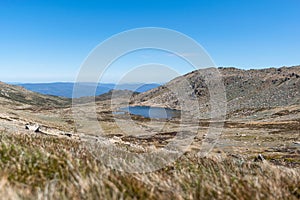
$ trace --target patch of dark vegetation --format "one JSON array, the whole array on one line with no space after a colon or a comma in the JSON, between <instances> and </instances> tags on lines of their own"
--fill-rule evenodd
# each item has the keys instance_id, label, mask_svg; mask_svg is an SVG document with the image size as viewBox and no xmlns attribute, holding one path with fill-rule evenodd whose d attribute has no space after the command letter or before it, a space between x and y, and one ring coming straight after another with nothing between
<instances>
[{"instance_id":1,"label":"patch of dark vegetation","mask_svg":"<svg viewBox=\"0 0 300 200\"><path fill-rule=\"evenodd\" d=\"M238 115L243 116L249 116L255 113L267 110L268 109L263 107L261 108L244 108L235 110L228 113L227 112L227 116L225 117L230 118Z\"/></svg>"},{"instance_id":2,"label":"patch of dark vegetation","mask_svg":"<svg viewBox=\"0 0 300 200\"><path fill-rule=\"evenodd\" d=\"M10 121L14 121L10 118L0 117L1 120Z\"/></svg>"},{"instance_id":3,"label":"patch of dark vegetation","mask_svg":"<svg viewBox=\"0 0 300 200\"><path fill-rule=\"evenodd\" d=\"M163 132L159 133L149 136L123 136L121 139L126 142L129 142L141 145L153 145L159 144L160 148L161 146L162 145L167 145L170 141L174 139L177 140L181 140L189 138L194 136L196 135L191 132L187 131L178 132L172 131L174 132Z\"/></svg>"},{"instance_id":4,"label":"patch of dark vegetation","mask_svg":"<svg viewBox=\"0 0 300 200\"><path fill-rule=\"evenodd\" d=\"M68 119L66 120L65 120L68 124L73 125L75 124L75 121L72 119Z\"/></svg>"},{"instance_id":5,"label":"patch of dark vegetation","mask_svg":"<svg viewBox=\"0 0 300 200\"><path fill-rule=\"evenodd\" d=\"M300 167L300 155L288 155L282 154L284 155L278 154L280 155L269 155L265 157L267 161L268 161L275 165L279 165L292 168Z\"/></svg>"},{"instance_id":6,"label":"patch of dark vegetation","mask_svg":"<svg viewBox=\"0 0 300 200\"><path fill-rule=\"evenodd\" d=\"M150 122L152 119L137 115L131 114L129 114L131 119L133 120L145 122ZM161 121L160 119L159 121Z\"/></svg>"},{"instance_id":7,"label":"patch of dark vegetation","mask_svg":"<svg viewBox=\"0 0 300 200\"><path fill-rule=\"evenodd\" d=\"M292 154L298 154L299 157L300 155L300 149L295 147L279 146L281 147L270 147L269 150L266 151L273 152L287 153ZM300 160L300 157L299 158Z\"/></svg>"},{"instance_id":8,"label":"patch of dark vegetation","mask_svg":"<svg viewBox=\"0 0 300 200\"><path fill-rule=\"evenodd\" d=\"M263 129L271 129L290 130L300 130L300 124L299 120L292 120L294 121L278 122L274 122L276 123L271 122L267 123L262 122L260 123L245 123L231 122L229 121L225 122L224 127L229 128L244 128Z\"/></svg>"},{"instance_id":9,"label":"patch of dark vegetation","mask_svg":"<svg viewBox=\"0 0 300 200\"><path fill-rule=\"evenodd\" d=\"M300 110L291 110L293 111L286 110L282 110L276 113L272 114L272 117L285 116L287 115L300 113Z\"/></svg>"},{"instance_id":10,"label":"patch of dark vegetation","mask_svg":"<svg viewBox=\"0 0 300 200\"><path fill-rule=\"evenodd\" d=\"M292 134L296 136L300 134L299 130L291 130L277 129L279 130L270 131L269 133L270 135L283 134L288 134L292 135ZM278 136L273 136L276 137Z\"/></svg>"}]
</instances>

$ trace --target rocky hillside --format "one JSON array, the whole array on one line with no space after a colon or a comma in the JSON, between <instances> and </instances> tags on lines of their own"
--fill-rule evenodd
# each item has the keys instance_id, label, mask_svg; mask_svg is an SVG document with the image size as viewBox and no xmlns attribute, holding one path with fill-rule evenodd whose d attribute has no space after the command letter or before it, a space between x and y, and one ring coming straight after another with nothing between
<instances>
[{"instance_id":1,"label":"rocky hillside","mask_svg":"<svg viewBox=\"0 0 300 200\"><path fill-rule=\"evenodd\" d=\"M19 86L9 85L2 82L0 82L0 103L5 106L10 106L8 105L15 106L29 105L32 106L41 106L45 108L54 107L54 108L65 107L71 105L71 100L66 98L55 97L55 96L44 95L29 91Z\"/></svg>"},{"instance_id":2,"label":"rocky hillside","mask_svg":"<svg viewBox=\"0 0 300 200\"><path fill-rule=\"evenodd\" d=\"M249 110L270 109L270 108L296 105L300 105L300 66L296 66L292 67L273 68L254 70L245 70L234 68L218 68L219 71L226 90L227 106L227 113L232 113L244 110ZM205 80L206 69L201 69L177 78L164 85L144 93L142 93L133 98L132 104L153 106L153 105L173 108L177 109L181 108L180 104L176 95L169 88L180 87L187 81L192 89L192 91L182 87L181 90L186 90L192 103L199 103L202 112L206 112L210 110L210 103L209 92ZM190 105L189 109L193 111L194 105Z\"/></svg>"}]
</instances>

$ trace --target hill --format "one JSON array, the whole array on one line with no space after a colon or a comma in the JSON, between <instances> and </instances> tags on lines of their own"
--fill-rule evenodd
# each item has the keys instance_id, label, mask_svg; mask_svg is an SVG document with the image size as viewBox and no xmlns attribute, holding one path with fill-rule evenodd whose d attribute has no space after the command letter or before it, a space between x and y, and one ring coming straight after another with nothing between
<instances>
[{"instance_id":1,"label":"hill","mask_svg":"<svg viewBox=\"0 0 300 200\"><path fill-rule=\"evenodd\" d=\"M27 90L24 88L20 86L11 85L1 82L0 83L0 103L7 106L8 105L21 105L19 106L26 105L44 107L44 108L49 107L53 107L57 108L69 106L71 102L71 100L67 98L58 97L47 95L40 94Z\"/></svg>"},{"instance_id":2,"label":"hill","mask_svg":"<svg viewBox=\"0 0 300 200\"><path fill-rule=\"evenodd\" d=\"M169 86L184 89L184 80L189 80L193 90L190 95L192 104L202 102L202 107L207 108L209 96L201 70L179 77L161 87L139 94L124 90L114 90L96 97L96 123L92 123L95 104L89 102L93 97L78 98L84 103L78 105L80 116L86 120L76 126L69 99L34 93L21 87L0 83L0 102L1 106L0 117L0 195L6 199L128 199L205 199L250 199L254 197L258 199L299 199L300 170L299 110L299 67L258 70L241 70L233 68L219 68L225 84L229 108L232 112L230 118L224 124L223 134L207 157L203 158L197 156L210 128L207 119L183 122L178 118L168 120L148 119L131 115L127 113L119 114L114 113L120 104L112 105L112 95L121 102L131 96L133 103L179 108L175 95L168 90ZM152 173L126 173L113 168L116 157L121 162L116 164L130 163L139 163L126 154L120 153L122 149L132 155L142 155L151 152L168 151L168 145L178 139L184 139L184 134L177 135L183 126L185 134L195 136L185 153L177 160ZM246 115L256 115L261 118L251 118L247 123L238 121L237 112ZM32 127L38 126L39 130L26 128L28 124ZM88 127L79 132L81 126ZM191 111L195 105L190 104ZM101 130L97 136L100 124ZM152 163L160 162L155 159Z\"/></svg>"},{"instance_id":3,"label":"hill","mask_svg":"<svg viewBox=\"0 0 300 200\"><path fill-rule=\"evenodd\" d=\"M234 113L255 110L272 109L270 108L298 105L300 104L300 66L295 66L293 67L287 67L250 70L245 70L234 68L220 68L218 69L223 80L226 92L227 102L227 112L229 115ZM198 102L202 112L209 112L210 104L209 92L205 82L204 75L208 69L201 69L176 78L166 84L159 87L138 95L132 100L132 104L152 106L153 105L177 109L181 109L180 105L175 94L170 91L170 88L179 87L187 81L192 89L190 92L186 87L182 88L193 101L189 108L191 112L195 107Z\"/></svg>"}]
</instances>

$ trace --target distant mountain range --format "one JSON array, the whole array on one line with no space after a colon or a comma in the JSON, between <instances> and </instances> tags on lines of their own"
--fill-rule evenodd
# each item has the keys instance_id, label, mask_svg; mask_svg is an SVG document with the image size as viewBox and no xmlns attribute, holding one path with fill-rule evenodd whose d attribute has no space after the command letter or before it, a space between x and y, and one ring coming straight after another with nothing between
<instances>
[{"instance_id":1,"label":"distant mountain range","mask_svg":"<svg viewBox=\"0 0 300 200\"><path fill-rule=\"evenodd\" d=\"M129 84L122 84L118 85L109 83L102 83L97 85L96 93L95 94L90 92L91 91L87 88L94 88L96 83L80 83L78 89L79 87L80 92L78 93L77 94L76 98L87 96L92 96L96 95L97 96L108 92L113 89L124 90L129 90L140 93L145 92L152 89L160 86L161 85L155 83L151 83L143 84L145 83ZM75 83L65 82L57 82L55 83L14 83L14 85L22 86L23 87L28 90L42 94L63 97L72 98L73 96L73 88Z\"/></svg>"}]
</instances>

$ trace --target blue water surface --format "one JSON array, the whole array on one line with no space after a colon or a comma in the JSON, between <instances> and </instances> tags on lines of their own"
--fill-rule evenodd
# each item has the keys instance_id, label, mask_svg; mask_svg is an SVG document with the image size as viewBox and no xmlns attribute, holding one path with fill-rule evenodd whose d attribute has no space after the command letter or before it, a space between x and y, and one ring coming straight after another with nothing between
<instances>
[{"instance_id":1,"label":"blue water surface","mask_svg":"<svg viewBox=\"0 0 300 200\"><path fill-rule=\"evenodd\" d=\"M127 107L118 109L121 111L129 112L128 113L141 116L148 118L163 119L169 119L180 116L180 112L181 111L172 109L166 108L157 107L143 106L131 106Z\"/></svg>"}]
</instances>

